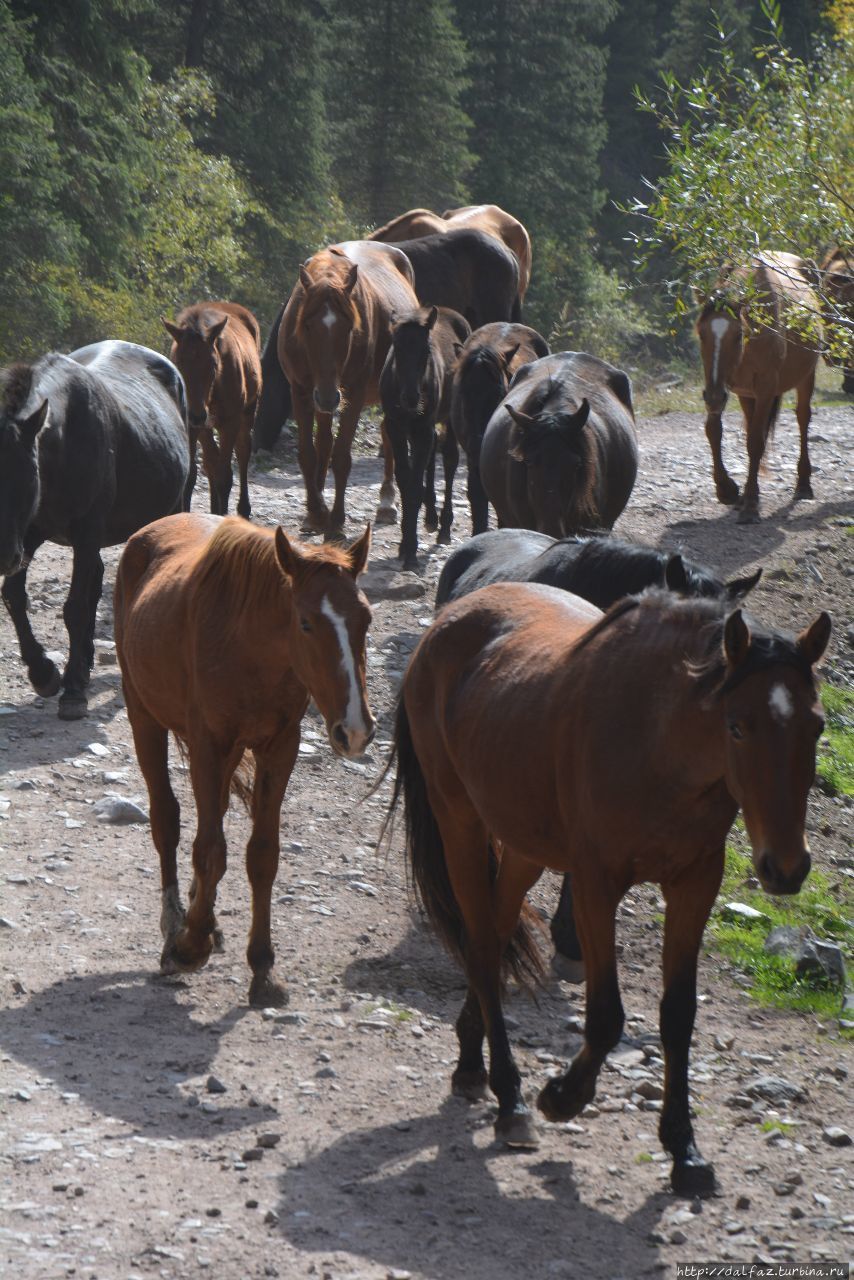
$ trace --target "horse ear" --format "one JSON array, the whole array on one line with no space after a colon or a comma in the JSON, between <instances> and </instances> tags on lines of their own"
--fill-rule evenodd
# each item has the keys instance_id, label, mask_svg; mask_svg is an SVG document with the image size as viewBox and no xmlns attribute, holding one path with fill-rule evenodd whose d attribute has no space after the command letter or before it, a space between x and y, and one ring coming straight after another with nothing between
<instances>
[{"instance_id":1,"label":"horse ear","mask_svg":"<svg viewBox=\"0 0 854 1280\"><path fill-rule=\"evenodd\" d=\"M347 279L343 287L345 294L350 295L355 287L358 277L358 265L354 263L350 268Z\"/></svg>"},{"instance_id":2,"label":"horse ear","mask_svg":"<svg viewBox=\"0 0 854 1280\"><path fill-rule=\"evenodd\" d=\"M166 319L165 317L161 316L161 321L165 328L176 343L180 340L186 331L183 328Z\"/></svg>"},{"instance_id":3,"label":"horse ear","mask_svg":"<svg viewBox=\"0 0 854 1280\"><path fill-rule=\"evenodd\" d=\"M205 331L205 338L209 343L213 344L222 333L228 323L229 317L225 316L222 320L211 326Z\"/></svg>"},{"instance_id":4,"label":"horse ear","mask_svg":"<svg viewBox=\"0 0 854 1280\"><path fill-rule=\"evenodd\" d=\"M432 330L436 323L438 316L438 307L434 305L430 310L427 317L426 326L428 330Z\"/></svg>"},{"instance_id":5,"label":"horse ear","mask_svg":"<svg viewBox=\"0 0 854 1280\"><path fill-rule=\"evenodd\" d=\"M364 532L349 548L350 564L350 571L355 579L362 573L366 566L371 543L371 525L369 521Z\"/></svg>"},{"instance_id":6,"label":"horse ear","mask_svg":"<svg viewBox=\"0 0 854 1280\"><path fill-rule=\"evenodd\" d=\"M46 398L32 415L20 422L20 429L23 440L28 444L32 445L45 423L48 413L49 403Z\"/></svg>"},{"instance_id":7,"label":"horse ear","mask_svg":"<svg viewBox=\"0 0 854 1280\"><path fill-rule=\"evenodd\" d=\"M743 599L757 584L761 577L763 571L761 567L754 574L741 578L731 580L725 584L724 593L726 599L733 600Z\"/></svg>"},{"instance_id":8,"label":"horse ear","mask_svg":"<svg viewBox=\"0 0 854 1280\"><path fill-rule=\"evenodd\" d=\"M512 376L509 383L508 390L520 383L523 379L527 377L532 367L533 362L529 362L518 367Z\"/></svg>"},{"instance_id":9,"label":"horse ear","mask_svg":"<svg viewBox=\"0 0 854 1280\"><path fill-rule=\"evenodd\" d=\"M565 427L565 433L573 435L581 431L585 425L589 417L590 411L590 402L584 397L578 410L568 420Z\"/></svg>"},{"instance_id":10,"label":"horse ear","mask_svg":"<svg viewBox=\"0 0 854 1280\"><path fill-rule=\"evenodd\" d=\"M530 416L516 409L509 404L505 406L510 416L515 423L524 430L529 428L533 425L534 419Z\"/></svg>"},{"instance_id":11,"label":"horse ear","mask_svg":"<svg viewBox=\"0 0 854 1280\"><path fill-rule=\"evenodd\" d=\"M826 611L822 611L812 624L798 635L796 642L796 646L799 652L812 667L821 658L825 651L830 637L832 623L830 615Z\"/></svg>"},{"instance_id":12,"label":"horse ear","mask_svg":"<svg viewBox=\"0 0 854 1280\"><path fill-rule=\"evenodd\" d=\"M723 646L726 659L729 666L734 668L741 664L747 656L750 647L751 635L749 628L744 619L741 609L736 609L727 617L724 628Z\"/></svg>"},{"instance_id":13,"label":"horse ear","mask_svg":"<svg viewBox=\"0 0 854 1280\"><path fill-rule=\"evenodd\" d=\"M312 281L310 276L304 264L301 264L299 268L299 280L304 289L308 289L311 287Z\"/></svg>"},{"instance_id":14,"label":"horse ear","mask_svg":"<svg viewBox=\"0 0 854 1280\"><path fill-rule=\"evenodd\" d=\"M518 351L521 344L517 343L502 354L501 359L504 366L505 370L509 370L510 366Z\"/></svg>"},{"instance_id":15,"label":"horse ear","mask_svg":"<svg viewBox=\"0 0 854 1280\"><path fill-rule=\"evenodd\" d=\"M282 569L287 576L292 579L297 575L303 559L285 534L280 525L275 531L275 547L278 560Z\"/></svg>"},{"instance_id":16,"label":"horse ear","mask_svg":"<svg viewBox=\"0 0 854 1280\"><path fill-rule=\"evenodd\" d=\"M665 586L669 591L683 595L688 593L689 585L687 573L681 553L673 553L666 561L664 574Z\"/></svg>"}]
</instances>

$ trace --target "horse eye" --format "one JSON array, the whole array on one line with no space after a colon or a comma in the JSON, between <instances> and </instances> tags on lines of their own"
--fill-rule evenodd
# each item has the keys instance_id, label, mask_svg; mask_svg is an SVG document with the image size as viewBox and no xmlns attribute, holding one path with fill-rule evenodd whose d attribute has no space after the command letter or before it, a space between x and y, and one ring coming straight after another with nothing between
<instances>
[{"instance_id":1,"label":"horse eye","mask_svg":"<svg viewBox=\"0 0 854 1280\"><path fill-rule=\"evenodd\" d=\"M741 725L737 722L733 722L728 723L728 727L730 734L734 740L739 741L743 740L743 731Z\"/></svg>"},{"instance_id":2,"label":"horse eye","mask_svg":"<svg viewBox=\"0 0 854 1280\"><path fill-rule=\"evenodd\" d=\"M300 626L302 631L306 633L311 633L313 629L311 624L307 618L303 617L300 620Z\"/></svg>"}]
</instances>

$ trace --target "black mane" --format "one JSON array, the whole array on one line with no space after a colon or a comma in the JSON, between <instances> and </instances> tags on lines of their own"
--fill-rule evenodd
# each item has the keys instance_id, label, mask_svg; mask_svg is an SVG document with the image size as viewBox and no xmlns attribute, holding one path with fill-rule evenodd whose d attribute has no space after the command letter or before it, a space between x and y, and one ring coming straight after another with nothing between
<instances>
[{"instance_id":1,"label":"black mane","mask_svg":"<svg viewBox=\"0 0 854 1280\"><path fill-rule=\"evenodd\" d=\"M3 408L6 413L13 416L21 410L26 403L32 389L33 377L33 369L31 365L24 363L15 363L8 368L3 375Z\"/></svg>"}]
</instances>

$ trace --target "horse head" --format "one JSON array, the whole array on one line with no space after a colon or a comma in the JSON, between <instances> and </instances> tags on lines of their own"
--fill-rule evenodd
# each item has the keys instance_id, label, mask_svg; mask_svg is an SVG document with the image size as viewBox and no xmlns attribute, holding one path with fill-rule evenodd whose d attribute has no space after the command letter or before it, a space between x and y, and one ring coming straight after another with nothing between
<instances>
[{"instance_id":1,"label":"horse head","mask_svg":"<svg viewBox=\"0 0 854 1280\"><path fill-rule=\"evenodd\" d=\"M579 527L595 524L590 507L590 496L593 480L588 468L589 456L583 435L590 412L590 402L585 398L575 412L556 411L527 414L507 404L506 408L516 427L508 449L509 457L525 466L527 500L536 517L537 531L561 539Z\"/></svg>"},{"instance_id":2,"label":"horse head","mask_svg":"<svg viewBox=\"0 0 854 1280\"><path fill-rule=\"evenodd\" d=\"M170 357L183 376L187 390L188 415L191 426L201 428L207 424L208 404L214 384L221 368L221 356L217 341L230 320L227 315L211 322L202 310L192 314L183 325L161 317L162 323L173 339Z\"/></svg>"},{"instance_id":3,"label":"horse head","mask_svg":"<svg viewBox=\"0 0 854 1280\"><path fill-rule=\"evenodd\" d=\"M807 795L814 779L816 746L824 725L812 669L827 647L831 628L830 616L823 612L794 639L778 634L753 633L739 608L725 618L722 651L725 670L719 690L725 734L725 777L728 790L741 807L751 844L756 872L767 893L796 894L811 867L805 832Z\"/></svg>"},{"instance_id":4,"label":"horse head","mask_svg":"<svg viewBox=\"0 0 854 1280\"><path fill-rule=\"evenodd\" d=\"M705 376L703 399L708 409L714 413L722 413L728 398L728 386L742 356L746 333L747 318L745 309L742 305L725 303L717 298L706 304L697 321L696 330L700 344Z\"/></svg>"},{"instance_id":5,"label":"horse head","mask_svg":"<svg viewBox=\"0 0 854 1280\"><path fill-rule=\"evenodd\" d=\"M433 306L420 308L400 315L392 314L391 342L394 353L396 375L399 391L400 406L410 412L417 412L423 400L423 389L432 350L431 333L438 317L438 308Z\"/></svg>"},{"instance_id":6,"label":"horse head","mask_svg":"<svg viewBox=\"0 0 854 1280\"><path fill-rule=\"evenodd\" d=\"M17 573L25 565L24 536L38 509L40 492L37 438L48 420L49 402L43 398L34 409L29 401L32 389L32 368L26 364L11 367L6 376L0 420L0 577Z\"/></svg>"},{"instance_id":7,"label":"horse head","mask_svg":"<svg viewBox=\"0 0 854 1280\"><path fill-rule=\"evenodd\" d=\"M349 357L353 335L361 330L361 319L353 297L358 280L358 265L350 262L343 253L330 250L317 255L299 268L299 280L303 295L298 316L298 330L312 376L314 404L319 412L334 413L342 402L341 385L342 372Z\"/></svg>"},{"instance_id":8,"label":"horse head","mask_svg":"<svg viewBox=\"0 0 854 1280\"><path fill-rule=\"evenodd\" d=\"M295 672L323 714L331 747L339 755L350 758L363 754L374 737L376 722L368 707L366 685L366 636L371 617L370 607L356 580L366 565L372 532L369 524L363 534L348 550L331 547L312 548L298 547L278 527L275 536L276 555L291 588L289 654Z\"/></svg>"}]
</instances>

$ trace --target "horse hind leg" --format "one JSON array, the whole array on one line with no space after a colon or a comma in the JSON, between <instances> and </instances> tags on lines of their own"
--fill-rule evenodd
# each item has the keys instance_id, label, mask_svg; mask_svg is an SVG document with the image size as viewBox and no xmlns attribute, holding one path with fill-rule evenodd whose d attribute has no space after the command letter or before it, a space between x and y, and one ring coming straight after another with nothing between
<instances>
[{"instance_id":1,"label":"horse hind leg","mask_svg":"<svg viewBox=\"0 0 854 1280\"><path fill-rule=\"evenodd\" d=\"M387 430L386 421L384 417L381 426L381 452L383 457L384 469L383 479L380 490L380 498L375 517L376 524L396 524L399 518L399 510L395 501L394 474L394 452Z\"/></svg>"},{"instance_id":2,"label":"horse hind leg","mask_svg":"<svg viewBox=\"0 0 854 1280\"><path fill-rule=\"evenodd\" d=\"M131 726L138 763L147 787L149 798L151 834L159 858L161 878L161 906L160 929L164 944L161 960L161 970L170 972L168 957L175 938L186 921L180 895L177 870L177 852L180 836L180 808L171 785L168 770L168 731L143 710L127 678L125 684L128 716Z\"/></svg>"},{"instance_id":3,"label":"horse hind leg","mask_svg":"<svg viewBox=\"0 0 854 1280\"><path fill-rule=\"evenodd\" d=\"M73 566L70 590L63 609L64 618L69 637L69 656L63 676L63 690L59 702L58 714L60 719L69 720L80 719L87 714L87 699L84 691L89 682L94 656L93 642L97 605L100 598L104 569L97 541L89 540L74 547Z\"/></svg>"},{"instance_id":4,"label":"horse hind leg","mask_svg":"<svg viewBox=\"0 0 854 1280\"><path fill-rule=\"evenodd\" d=\"M248 520L251 515L251 508L248 485L248 471L250 458L252 450L252 431L256 408L254 404L244 411L235 442L235 451L238 465L239 485L239 494L237 508L238 515Z\"/></svg>"},{"instance_id":5,"label":"horse hind leg","mask_svg":"<svg viewBox=\"0 0 854 1280\"><path fill-rule=\"evenodd\" d=\"M808 433L812 415L811 400L815 384L816 370L814 366L807 379L798 386L796 394L796 417L798 422L800 437L800 450L797 471L797 481L794 494L796 500L812 499L814 495L811 483L812 470L808 446Z\"/></svg>"},{"instance_id":6,"label":"horse hind leg","mask_svg":"<svg viewBox=\"0 0 854 1280\"><path fill-rule=\"evenodd\" d=\"M42 697L54 697L61 689L61 676L54 662L48 658L42 645L35 637L30 625L27 610L27 595L26 590L27 566L5 578L0 593L17 635L21 657L27 668L28 677L37 694ZM30 558L35 548L27 551Z\"/></svg>"},{"instance_id":7,"label":"horse hind leg","mask_svg":"<svg viewBox=\"0 0 854 1280\"><path fill-rule=\"evenodd\" d=\"M450 426L446 424L442 448L444 480L444 498L439 523L439 530L436 542L441 545L448 545L451 541L451 530L453 523L453 483L459 461L459 447L454 434Z\"/></svg>"}]
</instances>

